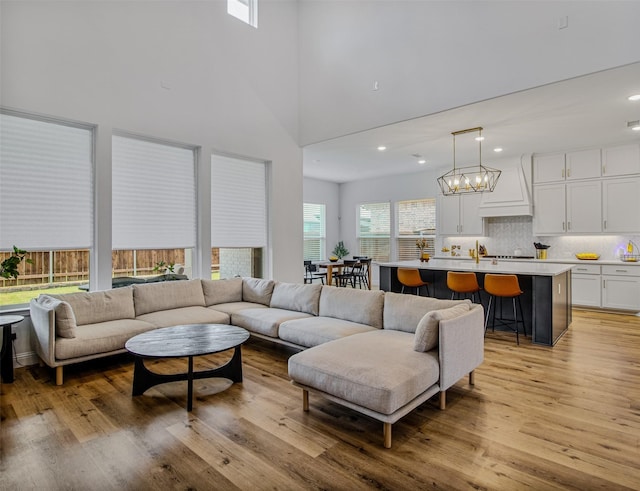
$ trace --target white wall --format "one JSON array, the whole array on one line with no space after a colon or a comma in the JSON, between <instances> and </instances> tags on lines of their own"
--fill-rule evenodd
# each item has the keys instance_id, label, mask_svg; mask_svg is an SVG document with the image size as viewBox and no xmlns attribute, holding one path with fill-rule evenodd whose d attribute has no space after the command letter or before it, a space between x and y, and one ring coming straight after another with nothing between
<instances>
[{"instance_id":1,"label":"white wall","mask_svg":"<svg viewBox=\"0 0 640 491\"><path fill-rule=\"evenodd\" d=\"M326 204L326 257L328 257L338 241L341 240L340 235L340 184L316 179L303 178L303 203Z\"/></svg>"},{"instance_id":2,"label":"white wall","mask_svg":"<svg viewBox=\"0 0 640 491\"><path fill-rule=\"evenodd\" d=\"M300 141L303 145L456 107L510 93L638 61L640 2L607 0L587 1L548 1L528 0L418 1L386 0L339 1L305 0L300 3L300 54L301 120ZM559 19L568 15L568 28L558 29ZM379 90L372 90L374 81L378 82Z\"/></svg>"},{"instance_id":3,"label":"white wall","mask_svg":"<svg viewBox=\"0 0 640 491\"><path fill-rule=\"evenodd\" d=\"M260 2L259 29L255 29L226 14L226 2L177 1L155 2L121 1L62 2L0 2L1 42L0 104L8 108L96 124L96 245L103 253L92 265L92 288L108 288L111 283L111 132L115 129L201 146L201 156L197 171L199 200L198 215L200 256L194 259L194 275L207 276L210 259L210 156L213 150L271 162L270 222L270 276L283 281L299 281L302 258L302 153L297 143L298 113L298 52L297 1ZM19 350L28 345L28 321L17 327Z\"/></svg>"},{"instance_id":4,"label":"white wall","mask_svg":"<svg viewBox=\"0 0 640 491\"><path fill-rule=\"evenodd\" d=\"M202 146L201 160L198 170L202 256L196 262L202 275L207 268L209 160L213 149L272 162L271 223L272 275L281 280L297 280L299 271L293 258L302 258L302 225L301 221L302 185L301 151L296 142L298 124L297 5L295 1L261 2L259 29L254 29L226 14L226 2L99 2L2 2L2 50L1 101L3 106L96 124L98 128L97 151L98 247L110 249L110 137L112 128ZM103 286L110 277L110 255L103 264L96 265Z\"/></svg>"}]
</instances>

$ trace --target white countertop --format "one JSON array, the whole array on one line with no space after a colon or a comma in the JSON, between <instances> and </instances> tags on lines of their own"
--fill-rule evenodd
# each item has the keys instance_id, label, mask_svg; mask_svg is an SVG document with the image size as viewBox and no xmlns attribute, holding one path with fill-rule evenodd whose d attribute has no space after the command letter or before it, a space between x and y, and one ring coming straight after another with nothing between
<instances>
[{"instance_id":1,"label":"white countertop","mask_svg":"<svg viewBox=\"0 0 640 491\"><path fill-rule=\"evenodd\" d=\"M571 270L574 264L552 262L547 260L500 260L494 265L490 259L484 259L477 263L473 260L459 260L463 258L453 258L447 259L433 258L426 262L421 262L418 260L381 263L380 266L424 269L429 270L471 271L483 273L497 273L542 276L554 276L565 272Z\"/></svg>"},{"instance_id":2,"label":"white countertop","mask_svg":"<svg viewBox=\"0 0 640 491\"><path fill-rule=\"evenodd\" d=\"M601 258L597 260L580 260L574 257L569 258L555 258L543 260L531 259L498 259L499 262L526 262L549 263L557 263L574 265L579 264L610 265L640 266L640 262L626 262L619 259L603 259ZM434 256L431 260L443 260L466 261L474 261L474 259L468 256ZM491 258L481 258L481 261L491 261Z\"/></svg>"}]
</instances>

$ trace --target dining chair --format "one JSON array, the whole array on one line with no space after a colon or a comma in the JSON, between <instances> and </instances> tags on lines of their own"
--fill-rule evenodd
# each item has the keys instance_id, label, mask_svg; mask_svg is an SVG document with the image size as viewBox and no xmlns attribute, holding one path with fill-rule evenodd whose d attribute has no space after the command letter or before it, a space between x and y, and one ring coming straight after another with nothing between
<instances>
[{"instance_id":1,"label":"dining chair","mask_svg":"<svg viewBox=\"0 0 640 491\"><path fill-rule=\"evenodd\" d=\"M318 272L318 267L311 262L313 261L308 260L304 260L304 266L305 270L304 283L309 284L313 282L313 280L320 280L324 285L325 283L324 279L327 274L325 273Z\"/></svg>"}]
</instances>

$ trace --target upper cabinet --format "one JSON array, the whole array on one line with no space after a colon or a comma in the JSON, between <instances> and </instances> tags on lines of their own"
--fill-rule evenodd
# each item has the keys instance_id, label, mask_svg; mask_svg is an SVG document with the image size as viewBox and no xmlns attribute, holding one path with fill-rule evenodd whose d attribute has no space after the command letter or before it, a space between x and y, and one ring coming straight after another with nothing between
<instances>
[{"instance_id":1,"label":"upper cabinet","mask_svg":"<svg viewBox=\"0 0 640 491\"><path fill-rule=\"evenodd\" d=\"M619 176L635 174L640 174L640 144L629 144L620 146L605 148L602 151L602 175L606 177L615 176Z\"/></svg>"},{"instance_id":2,"label":"upper cabinet","mask_svg":"<svg viewBox=\"0 0 640 491\"><path fill-rule=\"evenodd\" d=\"M438 220L437 227L438 233L442 235L453 236L457 235L478 236L484 235L484 221L478 214L478 210L483 193L472 193L453 196L446 196L440 195L438 198Z\"/></svg>"},{"instance_id":3,"label":"upper cabinet","mask_svg":"<svg viewBox=\"0 0 640 491\"><path fill-rule=\"evenodd\" d=\"M565 160L565 180L574 180L598 177L601 177L601 149L594 149L584 150L566 153Z\"/></svg>"},{"instance_id":4,"label":"upper cabinet","mask_svg":"<svg viewBox=\"0 0 640 491\"><path fill-rule=\"evenodd\" d=\"M533 183L544 183L562 181L565 177L565 156L564 152L559 154L539 155L533 156Z\"/></svg>"},{"instance_id":5,"label":"upper cabinet","mask_svg":"<svg viewBox=\"0 0 640 491\"><path fill-rule=\"evenodd\" d=\"M542 155L536 155L533 159L533 167L534 183L544 183L592 178L596 178L601 176L601 149L589 149L565 153Z\"/></svg>"}]
</instances>

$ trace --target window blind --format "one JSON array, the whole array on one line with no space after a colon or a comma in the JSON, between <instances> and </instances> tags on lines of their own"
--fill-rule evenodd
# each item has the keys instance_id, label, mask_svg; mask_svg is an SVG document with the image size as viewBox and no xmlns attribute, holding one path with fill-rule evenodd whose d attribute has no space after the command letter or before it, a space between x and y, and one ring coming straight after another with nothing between
<instances>
[{"instance_id":1,"label":"window blind","mask_svg":"<svg viewBox=\"0 0 640 491\"><path fill-rule=\"evenodd\" d=\"M418 258L418 249L415 242L420 238L424 238L427 242L426 252L433 256L435 251L436 215L436 202L435 198L426 198L428 199L411 200L401 201L397 203L397 236L396 240L397 260L412 260Z\"/></svg>"},{"instance_id":2,"label":"window blind","mask_svg":"<svg viewBox=\"0 0 640 491\"><path fill-rule=\"evenodd\" d=\"M93 138L92 129L2 113L0 117L0 250L12 249L13 245L30 251L43 250L88 249L92 247L93 227Z\"/></svg>"},{"instance_id":3,"label":"window blind","mask_svg":"<svg viewBox=\"0 0 640 491\"><path fill-rule=\"evenodd\" d=\"M303 203L303 218L304 222L303 226L304 234L304 260L321 260L325 258L326 228L326 219L325 215L326 205L321 204Z\"/></svg>"},{"instance_id":4,"label":"window blind","mask_svg":"<svg viewBox=\"0 0 640 491\"><path fill-rule=\"evenodd\" d=\"M195 188L195 149L118 135L114 135L112 141L112 245L113 249L163 249L194 248L196 241Z\"/></svg>"},{"instance_id":5,"label":"window blind","mask_svg":"<svg viewBox=\"0 0 640 491\"><path fill-rule=\"evenodd\" d=\"M226 248L241 247L261 248L267 246L267 206L266 183L266 167L265 163L218 155L213 155L211 161L211 221L212 247L222 247Z\"/></svg>"},{"instance_id":6,"label":"window blind","mask_svg":"<svg viewBox=\"0 0 640 491\"><path fill-rule=\"evenodd\" d=\"M390 257L390 203L385 202L383 203L368 203L359 205L358 214L358 231L359 255L371 257L374 261L388 261Z\"/></svg>"}]
</instances>

